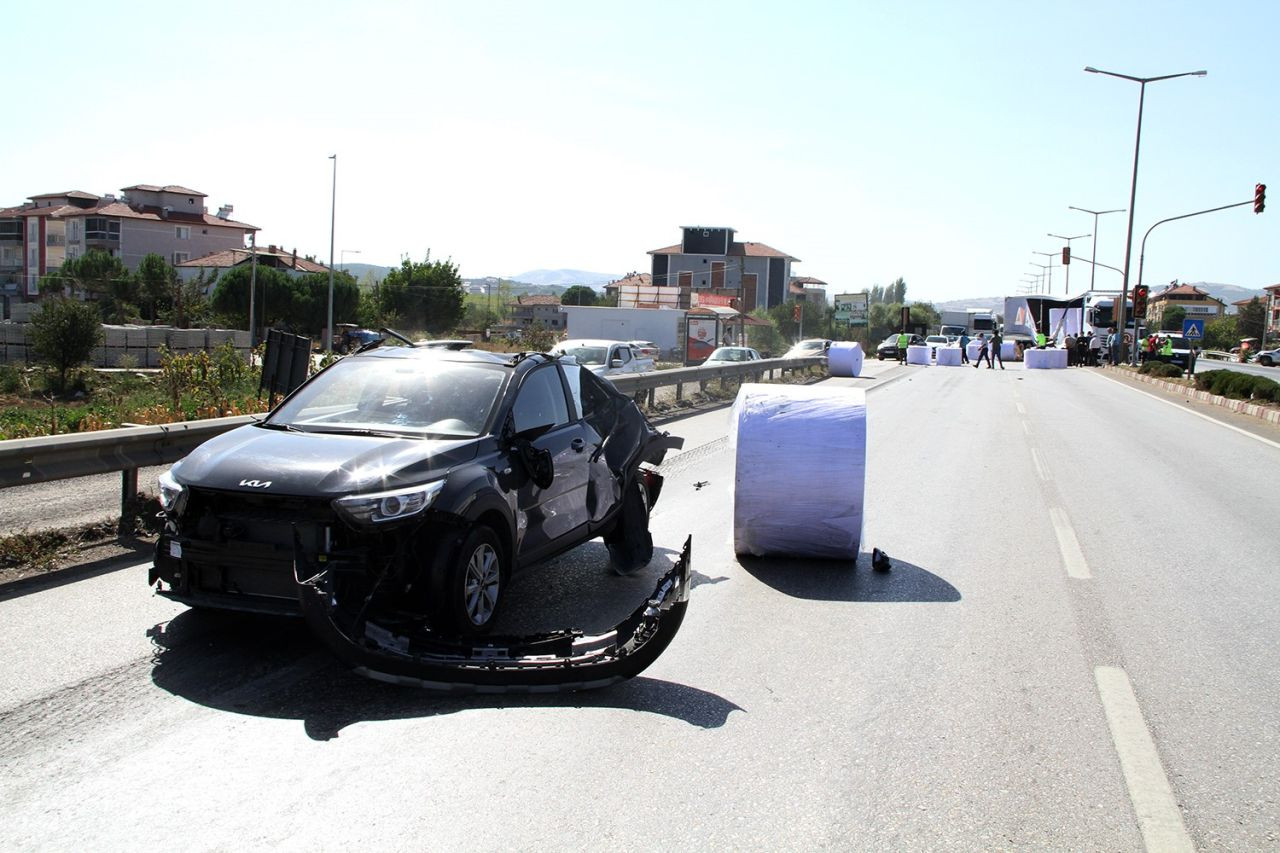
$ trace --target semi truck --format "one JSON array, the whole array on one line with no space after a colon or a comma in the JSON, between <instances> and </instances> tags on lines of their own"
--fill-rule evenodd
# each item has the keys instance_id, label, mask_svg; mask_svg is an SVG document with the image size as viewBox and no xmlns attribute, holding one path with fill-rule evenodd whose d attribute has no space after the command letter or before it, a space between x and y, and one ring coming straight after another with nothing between
<instances>
[{"instance_id":1,"label":"semi truck","mask_svg":"<svg viewBox=\"0 0 1280 853\"><path fill-rule=\"evenodd\" d=\"M962 334L967 334L972 337L980 333L991 334L995 328L995 315L989 310L972 308L959 310L945 310L941 311L939 333L944 335L955 336Z\"/></svg>"}]
</instances>

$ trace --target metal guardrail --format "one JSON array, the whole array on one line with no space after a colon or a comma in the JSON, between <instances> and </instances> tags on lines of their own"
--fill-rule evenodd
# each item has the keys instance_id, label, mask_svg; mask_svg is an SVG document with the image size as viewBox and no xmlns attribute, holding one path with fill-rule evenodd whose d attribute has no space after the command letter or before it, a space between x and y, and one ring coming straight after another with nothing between
<instances>
[{"instance_id":1,"label":"metal guardrail","mask_svg":"<svg viewBox=\"0 0 1280 853\"><path fill-rule=\"evenodd\" d=\"M178 461L208 439L254 420L252 416L238 416L158 425L130 427L51 436L0 441L0 488L121 471L121 520L131 519L137 492L137 469L168 464ZM682 399L685 386L696 383L704 391L708 382L716 380L773 377L775 372L805 370L826 363L826 357L813 356L800 358L776 359L702 367L681 368L609 377L621 392L635 395L646 393L651 407L658 388L675 386L677 400Z\"/></svg>"}]
</instances>

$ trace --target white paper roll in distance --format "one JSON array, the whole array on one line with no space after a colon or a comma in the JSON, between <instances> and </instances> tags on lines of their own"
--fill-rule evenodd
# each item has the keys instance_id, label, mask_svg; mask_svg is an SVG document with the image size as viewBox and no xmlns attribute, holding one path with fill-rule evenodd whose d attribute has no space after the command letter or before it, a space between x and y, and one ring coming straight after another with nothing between
<instances>
[{"instance_id":1,"label":"white paper roll in distance","mask_svg":"<svg viewBox=\"0 0 1280 853\"><path fill-rule=\"evenodd\" d=\"M907 354L906 363L914 365L929 365L931 358L931 347L923 345L907 346Z\"/></svg>"},{"instance_id":2,"label":"white paper roll in distance","mask_svg":"<svg viewBox=\"0 0 1280 853\"><path fill-rule=\"evenodd\" d=\"M1002 341L1001 345L1000 356L1001 360L1015 360L1017 356L1017 352L1016 343L1011 341Z\"/></svg>"},{"instance_id":3,"label":"white paper roll in distance","mask_svg":"<svg viewBox=\"0 0 1280 853\"><path fill-rule=\"evenodd\" d=\"M864 354L858 342L833 342L828 352L828 368L831 376L846 377L856 377L860 376L864 360Z\"/></svg>"},{"instance_id":4,"label":"white paper roll in distance","mask_svg":"<svg viewBox=\"0 0 1280 853\"><path fill-rule=\"evenodd\" d=\"M867 437L865 392L859 388L754 384L749 383L740 387L731 415L730 442L735 454L734 508L734 549L739 555L771 555L856 560L863 524Z\"/></svg>"},{"instance_id":5,"label":"white paper roll in distance","mask_svg":"<svg viewBox=\"0 0 1280 853\"><path fill-rule=\"evenodd\" d=\"M976 359L981 348L981 344L972 338L967 346L967 355L971 362Z\"/></svg>"},{"instance_id":6,"label":"white paper roll in distance","mask_svg":"<svg viewBox=\"0 0 1280 853\"><path fill-rule=\"evenodd\" d=\"M961 351L958 346L954 347L939 347L936 351L936 364L939 366L961 366Z\"/></svg>"}]
</instances>

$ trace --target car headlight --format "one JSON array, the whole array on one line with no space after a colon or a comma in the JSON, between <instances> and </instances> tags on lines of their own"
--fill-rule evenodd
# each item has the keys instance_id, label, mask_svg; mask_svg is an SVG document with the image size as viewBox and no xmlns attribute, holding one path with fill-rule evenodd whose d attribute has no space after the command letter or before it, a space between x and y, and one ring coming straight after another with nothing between
<instances>
[{"instance_id":1,"label":"car headlight","mask_svg":"<svg viewBox=\"0 0 1280 853\"><path fill-rule=\"evenodd\" d=\"M430 506L445 484L442 479L430 483L387 491L342 497L333 501L334 508L352 522L359 524L378 524L407 519L420 514Z\"/></svg>"},{"instance_id":2,"label":"car headlight","mask_svg":"<svg viewBox=\"0 0 1280 853\"><path fill-rule=\"evenodd\" d=\"M187 495L186 487L179 483L173 476L170 469L160 474L158 479L159 487L159 501L164 512L173 515L181 515L182 511L185 506Z\"/></svg>"}]
</instances>

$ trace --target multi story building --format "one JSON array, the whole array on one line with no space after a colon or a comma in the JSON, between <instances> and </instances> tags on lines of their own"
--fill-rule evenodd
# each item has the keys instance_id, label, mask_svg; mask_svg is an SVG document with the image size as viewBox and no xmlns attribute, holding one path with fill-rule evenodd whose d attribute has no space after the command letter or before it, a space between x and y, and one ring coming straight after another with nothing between
<instances>
[{"instance_id":1,"label":"multi story building","mask_svg":"<svg viewBox=\"0 0 1280 853\"><path fill-rule=\"evenodd\" d=\"M829 284L819 279L805 276L807 277L792 277L789 283L789 292L792 298L798 301L808 301L823 306L827 305L827 293L825 289Z\"/></svg>"},{"instance_id":2,"label":"multi story building","mask_svg":"<svg viewBox=\"0 0 1280 853\"><path fill-rule=\"evenodd\" d=\"M727 227L684 226L679 244L650 251L652 284L658 287L678 287L682 291L721 297L737 303L733 306L744 313L781 304L788 300L792 264L800 259L761 243L734 241L735 230ZM680 299L687 306L689 300Z\"/></svg>"},{"instance_id":3,"label":"multi story building","mask_svg":"<svg viewBox=\"0 0 1280 853\"><path fill-rule=\"evenodd\" d=\"M1266 295L1264 302L1267 309L1266 315L1265 338L1267 342L1272 343L1280 339L1280 284L1273 284L1264 288Z\"/></svg>"},{"instance_id":4,"label":"multi story building","mask_svg":"<svg viewBox=\"0 0 1280 853\"><path fill-rule=\"evenodd\" d=\"M562 310L559 297L552 295L533 294L517 296L516 300L509 305L512 325L524 330L531 329L535 323L540 323L543 328L557 332L563 331L567 324L567 318Z\"/></svg>"},{"instance_id":5,"label":"multi story building","mask_svg":"<svg viewBox=\"0 0 1280 853\"><path fill-rule=\"evenodd\" d=\"M135 270L147 254L156 253L175 265L215 252L244 247L245 237L258 228L229 218L233 208L227 204L214 215L207 213L204 193L179 186L157 186L141 184L124 188L120 197L74 191L30 196L26 204L0 209L0 293L25 299L39 298L38 283L42 277L59 269L65 262L98 248L120 259L127 269Z\"/></svg>"},{"instance_id":6,"label":"multi story building","mask_svg":"<svg viewBox=\"0 0 1280 853\"><path fill-rule=\"evenodd\" d=\"M1225 303L1193 285L1181 284L1167 288L1149 298L1146 318L1148 329L1161 329L1165 311L1171 306L1176 305L1185 309L1187 319L1204 319L1206 324L1226 313Z\"/></svg>"}]
</instances>

